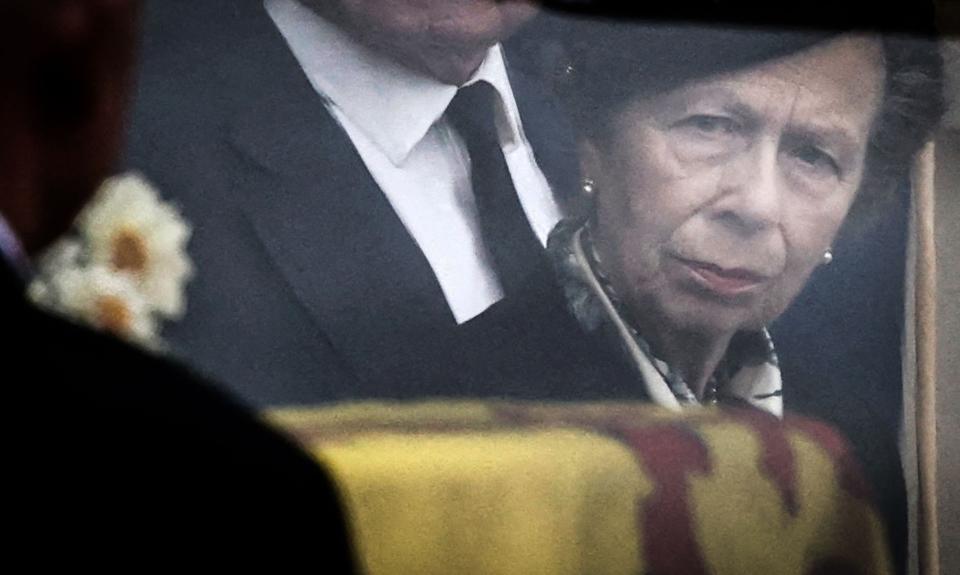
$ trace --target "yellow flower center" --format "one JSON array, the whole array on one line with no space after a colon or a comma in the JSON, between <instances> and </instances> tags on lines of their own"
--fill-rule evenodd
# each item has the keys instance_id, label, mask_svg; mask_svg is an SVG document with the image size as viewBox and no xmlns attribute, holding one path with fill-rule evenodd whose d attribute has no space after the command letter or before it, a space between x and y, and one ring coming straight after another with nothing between
<instances>
[{"instance_id":1,"label":"yellow flower center","mask_svg":"<svg viewBox=\"0 0 960 575\"><path fill-rule=\"evenodd\" d=\"M127 335L131 329L132 317L132 313L122 298L107 295L109 296L102 296L96 301L95 318L96 324L103 329L117 335Z\"/></svg>"},{"instance_id":2,"label":"yellow flower center","mask_svg":"<svg viewBox=\"0 0 960 575\"><path fill-rule=\"evenodd\" d=\"M139 274L145 271L148 260L148 253L146 242L142 236L134 230L127 228L120 230L113 238L111 263L117 271L126 271Z\"/></svg>"}]
</instances>

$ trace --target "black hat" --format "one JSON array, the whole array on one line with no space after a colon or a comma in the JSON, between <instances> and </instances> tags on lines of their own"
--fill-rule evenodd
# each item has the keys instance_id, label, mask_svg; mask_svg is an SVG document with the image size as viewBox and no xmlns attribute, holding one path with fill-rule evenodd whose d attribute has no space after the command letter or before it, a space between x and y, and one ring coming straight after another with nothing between
<instances>
[{"instance_id":1,"label":"black hat","mask_svg":"<svg viewBox=\"0 0 960 575\"><path fill-rule=\"evenodd\" d=\"M595 119L597 115L586 109L611 110L620 102L645 92L654 92L674 87L686 81L740 69L800 52L843 33L858 32L908 35L923 43L936 37L933 4L928 0L893 0L868 4L861 0L800 0L786 4L745 0L684 0L636 2L614 2L610 0L544 0L543 6L558 16L553 25L561 55L562 68L568 71L565 81L575 84L580 111Z\"/></svg>"},{"instance_id":2,"label":"black hat","mask_svg":"<svg viewBox=\"0 0 960 575\"><path fill-rule=\"evenodd\" d=\"M935 33L935 7L932 0L889 0L882 2L871 0L795 0L791 2L777 2L753 0L649 0L641 2L624 2L620 0L542 0L541 4L548 10L588 17L642 20L646 22L676 23L773 29L850 31L855 30L928 36Z\"/></svg>"},{"instance_id":3,"label":"black hat","mask_svg":"<svg viewBox=\"0 0 960 575\"><path fill-rule=\"evenodd\" d=\"M622 90L634 96L639 91L657 91L670 88L687 80L745 68L760 62L772 60L799 52L825 41L836 35L837 31L815 30L781 30L762 28L725 27L698 23L640 23L628 20L581 20L571 23L564 35L564 44L574 73L614 74L610 80L602 81L595 77L589 81L590 85L581 87L589 92L602 90L608 92L595 101L618 100L616 92Z\"/></svg>"},{"instance_id":4,"label":"black hat","mask_svg":"<svg viewBox=\"0 0 960 575\"><path fill-rule=\"evenodd\" d=\"M939 120L943 110L942 63L937 49L933 5L927 0L896 0L888 4L875 3L868 6L857 0L798 0L787 5L770 2L761 5L745 0L682 0L627 3L599 0L546 0L543 5L564 17L554 18L557 49L553 68L567 71L560 75L560 91L570 97L570 111L582 131L596 135L608 132L607 123L623 103L648 93L665 91L691 80L751 67L760 63L795 54L844 33L882 33L887 71L885 100L871 140L866 186L872 193L860 195L857 207L881 204L905 172L911 158Z\"/></svg>"}]
</instances>

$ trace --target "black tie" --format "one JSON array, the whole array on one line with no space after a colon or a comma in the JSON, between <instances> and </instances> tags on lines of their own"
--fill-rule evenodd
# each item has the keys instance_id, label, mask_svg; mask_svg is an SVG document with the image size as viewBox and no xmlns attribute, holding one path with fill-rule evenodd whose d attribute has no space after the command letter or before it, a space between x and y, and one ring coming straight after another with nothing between
<instances>
[{"instance_id":1,"label":"black tie","mask_svg":"<svg viewBox=\"0 0 960 575\"><path fill-rule=\"evenodd\" d=\"M544 272L546 256L523 211L499 142L495 120L495 107L498 97L496 90L487 82L480 82L460 89L447 110L447 117L465 141L471 162L472 183L483 240L492 258L506 296L515 295L527 276Z\"/></svg>"}]
</instances>

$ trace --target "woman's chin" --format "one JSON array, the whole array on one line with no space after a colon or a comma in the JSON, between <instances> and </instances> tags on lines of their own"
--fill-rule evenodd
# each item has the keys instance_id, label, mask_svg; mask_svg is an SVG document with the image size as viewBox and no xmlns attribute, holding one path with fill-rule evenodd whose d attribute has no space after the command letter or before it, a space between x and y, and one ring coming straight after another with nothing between
<instances>
[{"instance_id":1,"label":"woman's chin","mask_svg":"<svg viewBox=\"0 0 960 575\"><path fill-rule=\"evenodd\" d=\"M719 337L730 336L738 331L763 328L764 324L753 306L746 306L703 296L699 294L683 294L670 301L662 303L660 326L680 332L703 335L709 337Z\"/></svg>"}]
</instances>

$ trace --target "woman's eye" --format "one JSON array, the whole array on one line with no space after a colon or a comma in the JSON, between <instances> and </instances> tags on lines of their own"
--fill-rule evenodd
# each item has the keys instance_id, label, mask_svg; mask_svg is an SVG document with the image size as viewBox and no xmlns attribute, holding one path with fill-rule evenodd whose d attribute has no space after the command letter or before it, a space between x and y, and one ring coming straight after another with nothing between
<instances>
[{"instance_id":1,"label":"woman's eye","mask_svg":"<svg viewBox=\"0 0 960 575\"><path fill-rule=\"evenodd\" d=\"M747 131L737 119L729 116L705 114L696 114L685 117L671 126L672 143L678 159L689 161L718 161L743 148L747 143Z\"/></svg>"},{"instance_id":2,"label":"woman's eye","mask_svg":"<svg viewBox=\"0 0 960 575\"><path fill-rule=\"evenodd\" d=\"M794 150L794 156L804 164L818 171L829 172L839 176L841 172L839 165L830 154L813 145L805 145Z\"/></svg>"},{"instance_id":3,"label":"woman's eye","mask_svg":"<svg viewBox=\"0 0 960 575\"><path fill-rule=\"evenodd\" d=\"M736 121L731 118L723 116L703 115L694 115L682 121L681 125L694 129L706 135L715 136L737 133L739 127Z\"/></svg>"}]
</instances>

